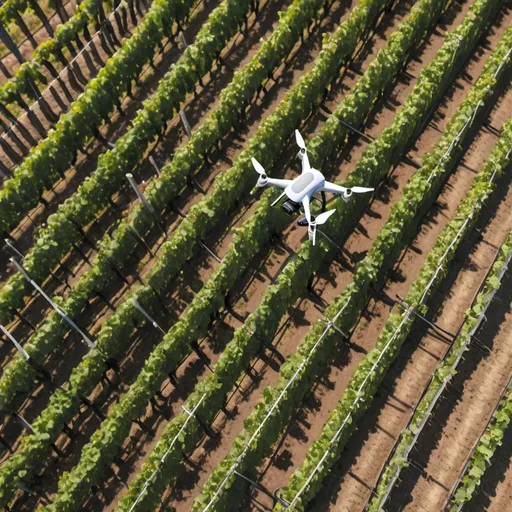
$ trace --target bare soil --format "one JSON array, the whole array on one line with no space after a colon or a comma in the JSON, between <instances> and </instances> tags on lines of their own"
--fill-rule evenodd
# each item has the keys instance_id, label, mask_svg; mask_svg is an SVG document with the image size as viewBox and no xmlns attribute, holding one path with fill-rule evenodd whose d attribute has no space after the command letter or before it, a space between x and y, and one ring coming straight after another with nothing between
<instances>
[{"instance_id":1,"label":"bare soil","mask_svg":"<svg viewBox=\"0 0 512 512\"><path fill-rule=\"evenodd\" d=\"M121 375L123 382L119 390L115 393L109 393L107 389L99 389L96 394L98 404L106 399L104 406L105 410L113 403L129 382L135 378L136 373L130 375L130 370L125 371L126 366L133 365L132 371L135 372L140 365L140 361L144 359L149 353L155 342L159 339L160 335L155 336L156 333L147 329L143 333L144 329L136 335L135 344L135 348L133 352L127 355L126 359L122 363L123 370ZM321 35L319 32L311 38L311 43L306 44L306 51L301 54L299 53L295 56L290 65L282 71L285 81L296 79L303 72L306 62L310 65L314 59L314 55L308 56L309 52L318 52ZM86 416L82 416L77 422L75 426L77 430L79 429L85 435L82 439L74 441L73 447L71 449L78 457L80 452L80 446L88 439L87 432L92 433L98 425L98 419ZM272 110L276 103L281 99L277 93L278 87L271 87L268 96L270 101L266 102L266 97L261 105L255 107L255 111L260 111L259 115L252 111L254 123L256 123L261 115L265 112ZM142 352L136 348L141 347L139 333L141 337L146 335L151 338L151 342L143 345ZM204 256L193 262L197 266L200 259L205 267L210 267L208 274L210 274L213 266L210 262L204 260ZM181 403L176 395L171 393L170 401L177 409ZM245 60L249 59L256 50L254 44L258 43L259 35L253 43L253 47L245 56ZM187 280L197 284L192 286L197 291L202 285L203 280L195 280L193 278ZM273 18L268 20L265 30L271 30L276 17L274 11ZM172 315L172 319L166 318L162 324L165 329L169 329L169 320L176 319L176 315ZM65 437L58 441L61 447L68 448L68 441ZM102 500L98 505L90 504L93 506L104 507L106 502ZM69 467L76 463L76 457L69 461ZM63 464L59 460L59 467L67 468L68 464ZM277 83L281 83L281 78L276 76ZM192 299L193 295L189 293L188 302ZM67 358L68 364L65 372L67 373L67 368L71 368L70 364ZM191 272L187 271L188 277L191 277ZM146 266L143 273L144 274L148 271ZM186 306L187 301L183 301L183 306ZM249 137L251 133L247 133L246 137ZM155 430L159 424L155 423ZM55 479L56 475L52 475L52 479ZM109 498L107 489L106 498ZM259 16L264 15L264 10ZM86 427L83 423L89 423ZM221 86L216 90L221 90ZM59 365L63 363L61 359ZM167 393L166 388L163 393ZM251 131L255 130L254 126ZM182 308L178 308L178 312ZM61 353L58 357L62 357ZM183 295L186 292L182 291ZM107 400L107 395L110 395ZM86 428L90 425L91 428Z\"/></svg>"},{"instance_id":2,"label":"bare soil","mask_svg":"<svg viewBox=\"0 0 512 512\"><path fill-rule=\"evenodd\" d=\"M430 375L449 347L449 343L434 332L425 332L421 325L416 325L405 343L401 354L390 370L372 406L360 422L359 429L353 436L326 487L326 491L315 504L319 510L364 510L385 461L412 413L411 409L419 400ZM372 298L368 309L373 308L370 319L360 325L360 334L367 337L369 332L379 332L392 309L391 300L396 299L396 293L403 297L422 264L437 235L450 219L458 203L462 199L475 174L466 169L466 165L479 170L495 144L494 135L480 131L461 163L440 194L437 207L428 214L415 239L404 254L385 286L384 295ZM496 218L486 232L486 239L478 244L474 237L459 250L455 284L442 284L430 308L429 318L442 328L455 333L492 261L496 248L502 243L512 221L508 215L509 201L500 196L487 210L492 211L498 208ZM490 116L491 123L500 128L503 122L502 115L508 111L512 97L510 93L502 97Z\"/></svg>"},{"instance_id":3,"label":"bare soil","mask_svg":"<svg viewBox=\"0 0 512 512\"><path fill-rule=\"evenodd\" d=\"M455 82L410 153L382 186L337 259L318 274L312 294L303 297L291 308L273 342L277 350L266 351L253 364L255 378L244 376L228 402L229 416L221 412L212 426L220 435L213 440L206 437L191 457L201 469L185 467L181 479L163 495L161 510L187 510L213 468L224 458L265 386L276 382L280 365L295 350L313 322L322 316L325 306L347 286L356 263L363 258L388 216L391 204L400 197L402 187L414 173L423 154L439 139L446 123L480 73L487 56L510 23L512 13L506 9ZM428 213L414 242L407 248L385 285L384 296L372 297L349 344L340 347L340 352L298 410L272 456L260 468L260 482L272 491L286 484L336 404L356 366L373 344L389 313L396 293L404 295L440 231L447 224L496 140L495 132L509 115L512 96L507 89L490 115L490 129L480 129L467 155L446 184L435 207ZM408 417L410 404L448 346L428 332L414 330L404 348L405 356L391 369L382 393L362 422L339 466L336 477L329 480L313 510L362 510L389 450ZM166 383L158 407L149 406L143 421L152 428L153 437L135 425L123 448L122 460L112 468L100 490L84 503L85 510L112 510L156 443L168 421L179 412L184 399L209 369L194 353L184 361L177 373L181 392ZM432 314L447 330L455 327L486 271L491 255L511 227L510 193L497 194L482 225L483 238L470 240L461 251L460 261L470 261L456 268L447 285L433 300ZM195 177L206 194L218 173L228 169L264 117L273 110L289 88L312 64L320 49L322 33L333 29L347 13L347 3L336 2L319 29L295 49L293 58L275 74L275 81L268 84L266 94L252 104L246 127L225 139L213 165L204 166ZM233 308L223 312L201 347L212 365L236 330L258 305L264 288L274 281L282 268L298 249L305 232L291 224L277 244L260 252L233 291ZM229 66L214 68L196 96L187 98L186 107L193 129L210 110L235 71L254 55L261 37L267 37L277 22L277 10L289 5L289 0L271 0L251 23L251 36L232 40L223 55ZM421 46L384 101L375 108L364 129L374 138L388 125L411 90L422 67L431 60L443 42L444 33L460 23L471 2L460 0L447 12L430 38ZM56 443L67 458L47 457L39 480L46 494L38 497L20 493L15 508L31 510L50 501L61 475L78 462L82 448L101 422L88 411L76 416L71 425L75 434L71 440L63 434ZM122 357L119 377L109 372L113 387L102 381L91 397L106 413L135 379L142 364L163 335L147 324L134 331L129 351ZM189 261L164 300L165 308L156 320L166 332L174 323L219 264L204 249ZM156 261L141 247L123 271L128 276L129 286L120 280L104 292L108 303L97 297L79 319L79 324L94 335L127 293L151 271ZM411 2L404 0L395 11L384 16L379 28L335 86L325 104L332 111L408 12ZM77 365L87 350L75 334L69 334L62 347L50 357L47 368L60 383L65 383L72 368ZM226 215L225 223L210 234L205 242L221 257L227 252L232 235L228 228L241 225L254 211L255 201L244 201L236 215ZM125 188L114 199L119 208L107 208L88 230L93 240L100 240L132 206L134 199ZM326 173L327 179L342 179L354 168L367 143L355 137ZM178 118L173 120L163 140L149 149L160 167L168 162L174 148L186 139ZM80 162L82 177L60 183L59 195L51 196L51 209L75 190L82 178L95 167L96 158L104 149L95 142L90 157ZM40 384L31 395L20 398L19 411L32 422L48 402L52 390ZM73 250L56 273L72 286L89 265ZM40 208L17 235L24 250L33 244L34 227L43 222L48 212ZM126 120L117 114L104 132L113 140L123 132L136 110L137 102L132 103ZM6 418L0 433L16 447L23 432L20 425ZM45 304L37 299L30 302L24 312L35 325L49 312ZM158 60L156 72L148 74L147 87L153 91L167 64L177 56L171 52ZM176 203L185 212L203 196L197 187L188 187ZM251 493L240 510L265 510L272 502L260 494ZM291 142L276 168L296 168L295 147ZM318 111L308 120L302 132L309 137L327 118ZM26 339L31 329L17 319L10 327L19 339ZM170 234L181 220L170 210L161 219ZM66 287L52 277L45 284L45 290L66 295ZM156 228L146 240L155 253L164 240ZM146 159L138 172L147 184L155 175ZM13 353L0 346L2 365L8 363ZM81 248L90 258L95 252L84 244ZM495 396L499 386L489 387L489 394ZM197 30L201 22L197 21L191 30Z\"/></svg>"}]
</instances>

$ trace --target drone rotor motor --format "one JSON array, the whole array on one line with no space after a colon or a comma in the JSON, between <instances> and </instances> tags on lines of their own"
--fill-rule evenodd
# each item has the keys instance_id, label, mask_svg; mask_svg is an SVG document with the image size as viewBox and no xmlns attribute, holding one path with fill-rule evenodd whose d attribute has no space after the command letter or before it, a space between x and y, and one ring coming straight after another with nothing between
<instances>
[{"instance_id":1,"label":"drone rotor motor","mask_svg":"<svg viewBox=\"0 0 512 512\"><path fill-rule=\"evenodd\" d=\"M352 189L346 189L342 195L341 196L344 202L348 203L352 198L353 193Z\"/></svg>"}]
</instances>

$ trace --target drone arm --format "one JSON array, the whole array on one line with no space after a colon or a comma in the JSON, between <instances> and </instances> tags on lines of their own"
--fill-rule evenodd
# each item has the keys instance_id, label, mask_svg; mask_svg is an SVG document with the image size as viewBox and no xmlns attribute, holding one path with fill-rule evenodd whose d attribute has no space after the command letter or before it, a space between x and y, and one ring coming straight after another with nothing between
<instances>
[{"instance_id":1,"label":"drone arm","mask_svg":"<svg viewBox=\"0 0 512 512\"><path fill-rule=\"evenodd\" d=\"M310 198L307 194L302 200L305 216L309 225L311 222L310 203Z\"/></svg>"},{"instance_id":2,"label":"drone arm","mask_svg":"<svg viewBox=\"0 0 512 512\"><path fill-rule=\"evenodd\" d=\"M345 194L347 190L347 188L343 187L327 181L325 181L324 185L320 191L332 193L340 195Z\"/></svg>"},{"instance_id":3,"label":"drone arm","mask_svg":"<svg viewBox=\"0 0 512 512\"><path fill-rule=\"evenodd\" d=\"M276 186L284 189L288 187L292 182L291 180L282 179L268 178L267 178L265 182L265 185L272 186Z\"/></svg>"}]
</instances>

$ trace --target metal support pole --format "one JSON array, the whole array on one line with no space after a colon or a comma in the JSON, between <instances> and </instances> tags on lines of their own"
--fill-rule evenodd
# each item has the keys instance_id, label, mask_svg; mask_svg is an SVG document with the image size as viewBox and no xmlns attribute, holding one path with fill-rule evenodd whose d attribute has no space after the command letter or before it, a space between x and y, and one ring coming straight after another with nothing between
<instances>
[{"instance_id":1,"label":"metal support pole","mask_svg":"<svg viewBox=\"0 0 512 512\"><path fill-rule=\"evenodd\" d=\"M127 172L126 176L129 182L136 194L143 204L152 217L155 223L159 228L166 240L168 236L164 228L161 224L157 216L155 211L143 194L140 190L132 174Z\"/></svg>"},{"instance_id":2,"label":"metal support pole","mask_svg":"<svg viewBox=\"0 0 512 512\"><path fill-rule=\"evenodd\" d=\"M189 139L192 137L192 132L190 124L183 109L180 109L179 114L186 133Z\"/></svg>"},{"instance_id":3,"label":"metal support pole","mask_svg":"<svg viewBox=\"0 0 512 512\"><path fill-rule=\"evenodd\" d=\"M412 313L423 321L435 330L439 331L452 340L456 338L455 334L442 328L436 324L428 320L422 315L412 306ZM411 307L400 295L396 294L396 296L399 300L402 305L407 308Z\"/></svg>"},{"instance_id":4,"label":"metal support pole","mask_svg":"<svg viewBox=\"0 0 512 512\"><path fill-rule=\"evenodd\" d=\"M161 174L160 170L155 161L152 155L151 154L148 158L149 161L152 166L155 170L158 176L162 175Z\"/></svg>"},{"instance_id":5,"label":"metal support pole","mask_svg":"<svg viewBox=\"0 0 512 512\"><path fill-rule=\"evenodd\" d=\"M25 257L7 238L4 241L7 247L11 250L23 260L25 259ZM50 275L56 279L59 282L64 285L69 287L69 285L57 276L55 274L53 271L50 271Z\"/></svg>"},{"instance_id":6,"label":"metal support pole","mask_svg":"<svg viewBox=\"0 0 512 512\"><path fill-rule=\"evenodd\" d=\"M290 504L289 502L272 493L260 484L250 479L241 473L235 470L234 473L241 478L249 483L249 484L265 494L269 497L275 502L279 502L283 507L288 508Z\"/></svg>"},{"instance_id":7,"label":"metal support pole","mask_svg":"<svg viewBox=\"0 0 512 512\"><path fill-rule=\"evenodd\" d=\"M96 348L96 344L90 339L86 333L82 331L74 321L58 306L53 301L31 278L25 270L14 258L10 258L10 260L15 266L18 270L30 283L46 300L50 305L63 319L67 324L80 334L82 338L86 343L90 349Z\"/></svg>"},{"instance_id":8,"label":"metal support pole","mask_svg":"<svg viewBox=\"0 0 512 512\"><path fill-rule=\"evenodd\" d=\"M22 356L27 362L31 359L29 355L24 349L11 334L4 326L0 324L0 329L5 335L14 345L19 352L20 352Z\"/></svg>"},{"instance_id":9,"label":"metal support pole","mask_svg":"<svg viewBox=\"0 0 512 512\"><path fill-rule=\"evenodd\" d=\"M134 305L143 315L156 329L160 330L161 333L165 335L166 333L158 324L140 304L135 298L130 299Z\"/></svg>"},{"instance_id":10,"label":"metal support pole","mask_svg":"<svg viewBox=\"0 0 512 512\"><path fill-rule=\"evenodd\" d=\"M138 243L141 243L152 257L155 257L155 255L152 251L150 247L138 232L135 227L131 224L129 224L129 231Z\"/></svg>"},{"instance_id":11,"label":"metal support pole","mask_svg":"<svg viewBox=\"0 0 512 512\"><path fill-rule=\"evenodd\" d=\"M202 240L199 240L199 244L214 258L217 262L222 263L223 260L218 257Z\"/></svg>"}]
</instances>

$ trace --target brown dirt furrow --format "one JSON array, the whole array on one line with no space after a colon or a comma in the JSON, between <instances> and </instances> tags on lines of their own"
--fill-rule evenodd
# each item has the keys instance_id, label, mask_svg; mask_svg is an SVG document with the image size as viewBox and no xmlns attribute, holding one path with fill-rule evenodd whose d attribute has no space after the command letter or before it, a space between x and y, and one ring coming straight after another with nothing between
<instances>
[{"instance_id":1,"label":"brown dirt furrow","mask_svg":"<svg viewBox=\"0 0 512 512\"><path fill-rule=\"evenodd\" d=\"M131 473L136 471L142 462L138 457L143 457L156 441L167 421L181 406L182 400L167 382L162 392L165 398L163 410L155 411L149 408L147 416L143 420L152 427L156 437L150 438L135 425L132 437L125 445L125 462L119 476L109 479L100 498L92 496L86 507L113 507L117 499L117 493L123 490L123 483ZM345 3L335 5L321 28L303 45L298 44L298 49L287 67L281 71L275 86L267 87L268 93L253 107L246 133L239 133L233 143L236 150L240 151L241 143L251 136L262 116L268 114L280 100L283 82L293 83L304 71L305 67L311 66L320 47L321 32L337 22L346 10ZM166 298L167 313L157 318L163 329L168 330L179 314L183 310L213 271L218 263L212 258L205 258L205 252L187 263L183 277L178 278L175 287ZM134 380L141 363L161 337L160 332L146 326L136 332L133 346L121 364L121 387L112 392L104 382L92 395L97 404L102 404L105 411L117 400L128 384ZM98 419L88 413L76 418L72 426L81 433L72 442L63 435L57 444L71 456L64 461L52 458L45 467L51 471L44 471L46 488L52 492L56 485L56 476L63 470L68 470L77 462L81 448L99 424ZM187 359L177 373L185 396L206 370L204 364L194 355ZM70 358L60 353L58 360L51 368L53 374L64 381L73 365L69 364ZM41 393L40 405L32 408L33 398L28 398L24 405L31 414L37 413L46 402L50 391L43 386L37 391ZM98 308L101 313L91 317L93 334L110 312L101 310L102 306ZM73 360L79 360L86 350L76 343L74 349L68 348ZM218 163L219 170L228 166L232 158L221 156ZM153 240L148 240L154 251L163 241L157 234ZM146 266L140 270L143 277L156 260L149 261L145 259ZM223 154L233 149L228 139L223 145ZM169 226L169 219L176 217L169 212L164 223ZM271 30L275 19L268 22L267 30ZM124 289L115 295L120 299ZM217 354L211 353L211 360L215 360ZM190 195L194 198L198 193L194 190ZM59 471L54 471L57 463ZM113 380L117 383L116 377L112 375ZM251 58L250 54L243 59ZM79 325L87 325L85 321Z\"/></svg>"},{"instance_id":2,"label":"brown dirt furrow","mask_svg":"<svg viewBox=\"0 0 512 512\"><path fill-rule=\"evenodd\" d=\"M411 414L411 408L419 399L429 376L448 348L447 342L431 332L423 332L422 326L417 326L405 344L398 361L392 366L376 399L360 423L335 471L336 476L329 479L324 497L316 503L318 510L363 510L380 473L381 469L399 434L406 424ZM375 296L369 303L367 318L363 320L356 333L364 339L375 339L392 309L392 304L388 299L396 299L396 294L404 296L439 233L450 219L458 203L464 196L476 172L467 169L480 169L495 144L496 136L485 130L481 130L455 172L441 192L437 205L426 217L413 243L403 254L400 263L395 268L384 288L385 296ZM510 203L510 194L504 199L502 194L487 211L498 210L483 239L476 244L473 236L460 252L461 262L470 253L462 269L457 268L455 284L450 287L443 286L435 300L446 298L442 305L435 303L430 314L441 327L454 333L492 261L496 247L500 245L512 225L512 219L508 214ZM490 115L490 123L497 128L501 127L507 116L512 102L512 95L510 90L500 98Z\"/></svg>"},{"instance_id":3,"label":"brown dirt furrow","mask_svg":"<svg viewBox=\"0 0 512 512\"><path fill-rule=\"evenodd\" d=\"M260 482L272 491L286 485L292 472L302 461L310 445L318 436L330 412L334 408L357 364L373 346L377 335L389 313L390 306L385 304L378 308L370 300L369 311L364 314L358 327L352 337L350 346L343 346L329 371L320 377L314 389L296 415L272 456L260 470ZM343 249L343 256L328 269L324 271L314 286L317 302L327 303L340 293L349 281L353 265L362 259L388 217L391 204L399 198L403 187L415 170L412 165L401 164L392 177L392 188L383 184L369 210L362 218L357 230L349 238ZM488 52L472 60L460 75L435 113L436 118L447 118L447 110L452 113L451 102L459 104L472 83L465 81L465 75L481 67ZM455 209L453 203L463 197L471 181L470 176L460 178L456 176L446 188L451 191L454 187L457 193L451 196L442 221L437 222L435 230L437 234L447 222ZM429 149L440 136L435 125L430 122L416 144L423 152ZM319 304L303 302L305 318L311 323L322 316ZM418 261L407 267L407 275L414 276L422 262ZM292 327L285 335L286 339L301 339ZM441 45L438 34L434 34L430 43ZM505 31L507 24L498 22L501 32ZM433 244L436 235L430 234L429 245ZM407 283L403 282L400 292L403 296ZM458 24L457 16L451 16L452 22ZM262 501L262 495L257 498Z\"/></svg>"},{"instance_id":4,"label":"brown dirt furrow","mask_svg":"<svg viewBox=\"0 0 512 512\"><path fill-rule=\"evenodd\" d=\"M500 289L486 315L486 322L477 337L490 349L488 353L483 351L473 344L470 351L466 353L456 375L436 408L432 423L422 433L418 441L417 455L429 463L424 466L426 473L420 477L412 490L408 503L403 510L418 510L418 503L428 510L441 510L445 505L469 455L473 446L483 431L503 389L512 374L512 285L512 272L507 273Z\"/></svg>"}]
</instances>

